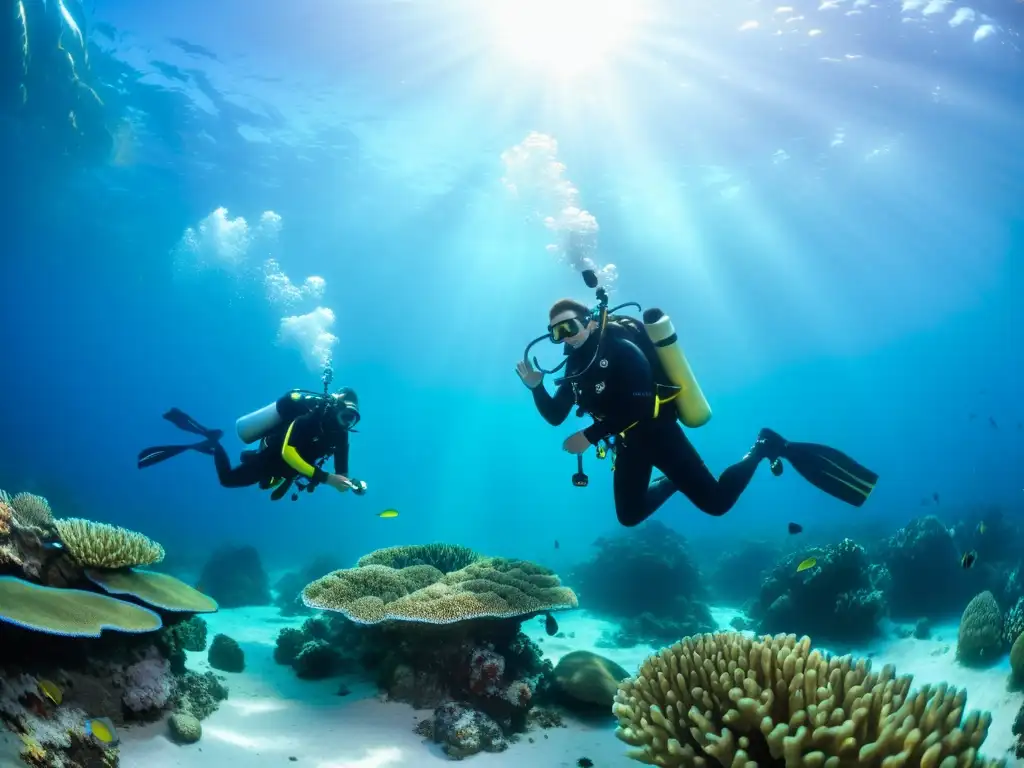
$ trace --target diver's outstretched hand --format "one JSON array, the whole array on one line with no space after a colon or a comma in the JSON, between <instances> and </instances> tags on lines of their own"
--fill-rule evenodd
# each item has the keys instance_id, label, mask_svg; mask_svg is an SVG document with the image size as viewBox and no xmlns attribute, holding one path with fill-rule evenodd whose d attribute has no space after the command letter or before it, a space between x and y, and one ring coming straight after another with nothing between
<instances>
[{"instance_id":1,"label":"diver's outstretched hand","mask_svg":"<svg viewBox=\"0 0 1024 768\"><path fill-rule=\"evenodd\" d=\"M340 492L344 492L357 487L353 481L343 475L337 474L329 474L325 482L326 484Z\"/></svg>"},{"instance_id":2,"label":"diver's outstretched hand","mask_svg":"<svg viewBox=\"0 0 1024 768\"><path fill-rule=\"evenodd\" d=\"M540 385L543 379L543 374L535 369L528 360L520 360L516 366L516 371L523 382L528 388L533 389Z\"/></svg>"}]
</instances>

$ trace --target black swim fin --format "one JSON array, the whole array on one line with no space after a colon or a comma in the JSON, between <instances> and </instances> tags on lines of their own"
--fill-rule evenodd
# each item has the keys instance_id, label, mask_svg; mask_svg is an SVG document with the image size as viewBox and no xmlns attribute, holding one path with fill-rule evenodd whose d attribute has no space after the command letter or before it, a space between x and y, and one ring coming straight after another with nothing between
<instances>
[{"instance_id":1,"label":"black swim fin","mask_svg":"<svg viewBox=\"0 0 1024 768\"><path fill-rule=\"evenodd\" d=\"M821 444L786 441L770 430L762 430L761 437L767 439L768 444L779 448L777 456L770 456L772 472L776 475L782 474L781 458L787 460L798 473L814 486L840 500L857 507L864 504L877 483L878 475L838 450Z\"/></svg>"},{"instance_id":2,"label":"black swim fin","mask_svg":"<svg viewBox=\"0 0 1024 768\"><path fill-rule=\"evenodd\" d=\"M137 464L139 469L148 467L174 457L192 449L202 453L210 454L215 443L219 436L216 438L211 438L198 443L183 445L157 446L144 449L138 453Z\"/></svg>"},{"instance_id":3,"label":"black swim fin","mask_svg":"<svg viewBox=\"0 0 1024 768\"><path fill-rule=\"evenodd\" d=\"M218 439L224 433L219 430L212 430L204 427L192 418L177 408L172 408L162 416L169 421L180 429L210 439Z\"/></svg>"}]
</instances>

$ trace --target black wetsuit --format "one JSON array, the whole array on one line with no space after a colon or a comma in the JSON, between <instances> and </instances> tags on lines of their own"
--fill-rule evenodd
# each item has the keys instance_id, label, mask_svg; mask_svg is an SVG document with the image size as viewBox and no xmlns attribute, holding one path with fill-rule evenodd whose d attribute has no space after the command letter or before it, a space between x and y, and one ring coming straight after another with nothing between
<instances>
[{"instance_id":1,"label":"black wetsuit","mask_svg":"<svg viewBox=\"0 0 1024 768\"><path fill-rule=\"evenodd\" d=\"M605 332L600 354L591 367L579 377L562 383L552 397L541 383L532 390L537 409L549 423L558 426L576 404L596 420L583 431L593 445L606 438L614 438L615 449L614 494L617 517L624 526L635 526L654 513L674 492L681 491L703 512L716 516L725 514L735 503L752 478L762 456L756 449L730 467L716 480L686 436L677 420L677 410L674 402L662 403L658 418L654 418L656 381L649 361L639 347L629 340L627 332L610 323ZM599 335L595 333L578 349L567 348L566 377L578 374L592 360ZM666 476L652 485L650 479L655 466Z\"/></svg>"},{"instance_id":2,"label":"black wetsuit","mask_svg":"<svg viewBox=\"0 0 1024 768\"><path fill-rule=\"evenodd\" d=\"M335 473L348 476L349 434L328 411L319 409L320 397L289 392L277 400L276 407L282 423L261 440L260 448L242 451L240 466L232 467L226 451L217 441L208 448L214 457L218 477L223 487L242 487L258 484L267 489L274 480L284 480L271 495L275 501L283 496L296 478L301 475L308 477L314 484L322 483L328 474L315 465L333 454ZM293 448L312 472L304 472L291 465L282 454L287 436L287 444Z\"/></svg>"}]
</instances>

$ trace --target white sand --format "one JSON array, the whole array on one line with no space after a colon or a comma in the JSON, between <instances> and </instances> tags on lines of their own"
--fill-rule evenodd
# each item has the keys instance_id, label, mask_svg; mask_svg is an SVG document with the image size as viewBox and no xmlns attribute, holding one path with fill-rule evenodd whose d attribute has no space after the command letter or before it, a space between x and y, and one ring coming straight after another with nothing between
<instances>
[{"instance_id":1,"label":"white sand","mask_svg":"<svg viewBox=\"0 0 1024 768\"><path fill-rule=\"evenodd\" d=\"M240 642L246 654L246 671L240 674L225 673L231 696L203 725L203 739L194 746L179 746L169 741L164 723L122 730L121 764L126 768L256 768L291 765L319 768L382 768L452 764L439 748L412 732L418 720L431 715L430 710L416 711L407 705L384 701L372 685L351 680L301 681L290 668L274 663L272 656L276 635L284 626L297 626L302 620L282 620L274 608L226 610L208 617L211 634L223 632ZM1001 757L1014 739L1009 730L1024 696L1005 692L1007 662L988 670L967 670L955 664L955 626L936 629L937 640L897 640L864 649L863 654L874 652L875 664L894 663L899 673L913 673L918 684L942 681L969 689L968 707L991 710L994 722L984 749L988 757ZM572 768L579 757L590 757L598 768L632 768L639 764L624 758L625 745L615 738L612 718L600 723L566 719L568 727L530 731L504 753L477 755L469 760L484 768L520 768L527 765L548 768ZM610 625L579 611L556 615L564 638L545 636L542 619L526 622L523 630L535 639L552 663L573 650L592 650L614 660L632 673L654 648L598 649L595 642ZM190 654L189 667L199 671L209 670L205 653ZM714 619L725 629L735 610L713 610ZM352 689L347 697L335 695L342 681ZM1024 760L1009 763L1024 767Z\"/></svg>"},{"instance_id":2,"label":"white sand","mask_svg":"<svg viewBox=\"0 0 1024 768\"><path fill-rule=\"evenodd\" d=\"M246 671L239 674L224 673L230 693L217 712L203 722L203 739L196 745L182 747L169 741L165 723L122 729L121 764L125 768L254 768L291 766L290 756L298 758L294 765L316 768L380 768L453 764L439 748L412 732L418 720L431 715L429 710L417 711L404 704L383 701L374 686L349 680L300 681L289 667L275 664L272 655L276 636L282 627L299 625L302 619L283 622L274 608L225 610L207 617L211 633L225 633L241 643L246 657ZM503 753L478 755L470 759L474 765L508 768L530 765L546 768L572 768L579 757L589 757L601 768L627 768L638 764L623 757L624 745L615 738L612 718L603 723L568 722L569 728L534 729ZM559 657L568 651L586 648L607 624L597 627L580 615L558 616L564 630L577 631L576 641L565 641L556 655L550 647L544 651ZM189 667L201 672L209 669L205 653L189 654ZM343 698L335 695L342 681L350 687L351 693ZM530 622L530 635L544 636L543 627ZM618 661L631 670L629 660L617 655Z\"/></svg>"}]
</instances>

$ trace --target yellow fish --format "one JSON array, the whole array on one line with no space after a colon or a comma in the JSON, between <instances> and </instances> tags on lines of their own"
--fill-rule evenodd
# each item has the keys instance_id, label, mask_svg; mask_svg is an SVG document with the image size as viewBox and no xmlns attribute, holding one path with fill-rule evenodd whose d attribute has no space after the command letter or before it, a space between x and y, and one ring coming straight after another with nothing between
<instances>
[{"instance_id":1,"label":"yellow fish","mask_svg":"<svg viewBox=\"0 0 1024 768\"><path fill-rule=\"evenodd\" d=\"M399 511L392 509L388 509L381 512L376 516L387 519L393 518L397 518L399 515Z\"/></svg>"},{"instance_id":2,"label":"yellow fish","mask_svg":"<svg viewBox=\"0 0 1024 768\"><path fill-rule=\"evenodd\" d=\"M817 562L815 557L809 557L803 561L797 566L796 571L798 573L809 569L814 567Z\"/></svg>"},{"instance_id":3,"label":"yellow fish","mask_svg":"<svg viewBox=\"0 0 1024 768\"><path fill-rule=\"evenodd\" d=\"M41 678L38 682L38 689L41 694L55 705L60 706L63 699L63 693L61 688L51 680Z\"/></svg>"},{"instance_id":4,"label":"yellow fish","mask_svg":"<svg viewBox=\"0 0 1024 768\"><path fill-rule=\"evenodd\" d=\"M120 741L114 725L108 717L88 719L86 725L88 732L92 735L96 742L105 747L114 746Z\"/></svg>"}]
</instances>

